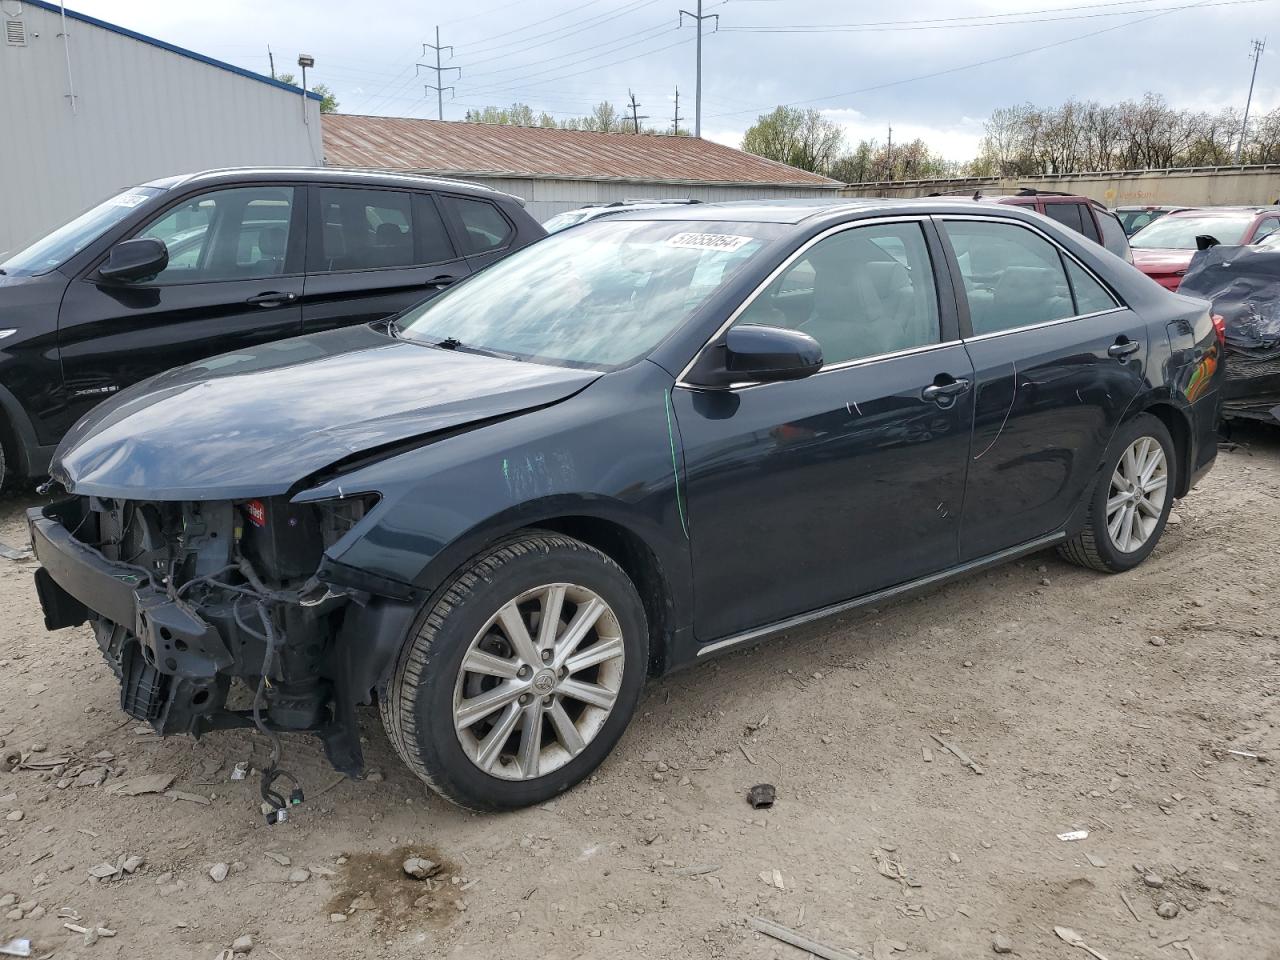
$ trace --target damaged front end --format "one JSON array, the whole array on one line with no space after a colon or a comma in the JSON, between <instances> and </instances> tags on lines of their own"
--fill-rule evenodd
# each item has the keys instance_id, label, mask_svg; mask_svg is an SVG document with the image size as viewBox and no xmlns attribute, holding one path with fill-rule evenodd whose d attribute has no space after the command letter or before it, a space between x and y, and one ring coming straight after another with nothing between
<instances>
[{"instance_id":1,"label":"damaged front end","mask_svg":"<svg viewBox=\"0 0 1280 960\"><path fill-rule=\"evenodd\" d=\"M90 496L71 497L28 512L33 547L42 567L36 571L36 584L49 630L90 623L101 651L120 681L122 710L164 735L187 733L197 737L213 729L254 726L270 737L278 759L278 731L306 731L320 735L333 766L355 777L364 767L354 716L355 701L369 699L370 673L352 669L351 642L373 598L367 593L320 579L325 550L345 536L377 501L374 495L295 505L284 496L243 501L146 502ZM264 779L263 795L278 811L288 804Z\"/></svg>"}]
</instances>

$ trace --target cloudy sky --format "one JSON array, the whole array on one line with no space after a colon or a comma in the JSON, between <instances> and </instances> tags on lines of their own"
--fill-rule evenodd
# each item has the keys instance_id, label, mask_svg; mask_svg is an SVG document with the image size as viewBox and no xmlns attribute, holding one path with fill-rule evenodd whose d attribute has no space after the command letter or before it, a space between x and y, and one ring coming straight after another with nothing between
<instances>
[{"instance_id":1,"label":"cloudy sky","mask_svg":"<svg viewBox=\"0 0 1280 960\"><path fill-rule=\"evenodd\" d=\"M915 0L911 4L844 0L704 0L704 12L719 14L719 30L708 20L704 42L703 135L735 146L756 115L784 102L819 109L844 126L850 139L884 138L891 123L895 142L921 137L950 159L965 160L975 154L984 118L996 107L1026 100L1047 104L1073 97L1111 101L1158 91L1176 105L1203 108L1243 104L1249 80L1250 40L1280 21L1280 0L961 0ZM299 51L317 58L308 76L333 88L344 112L434 118L437 102L422 89L431 74L415 75L438 22L442 43L455 47L443 63L462 67L454 99L445 99L445 119L460 119L468 108L518 101L563 117L585 114L603 98L621 105L633 90L651 124L670 123L678 85L681 117L692 127L695 64L694 27L677 25L679 4L693 10L698 0L473 0L469 4L363 0L359 4L334 0L224 0L216 4L173 3L169 0L72 0L72 8L257 71L268 72L267 45L274 51L277 71L292 69ZM1280 40L1278 34L1259 67L1254 109L1280 107Z\"/></svg>"}]
</instances>

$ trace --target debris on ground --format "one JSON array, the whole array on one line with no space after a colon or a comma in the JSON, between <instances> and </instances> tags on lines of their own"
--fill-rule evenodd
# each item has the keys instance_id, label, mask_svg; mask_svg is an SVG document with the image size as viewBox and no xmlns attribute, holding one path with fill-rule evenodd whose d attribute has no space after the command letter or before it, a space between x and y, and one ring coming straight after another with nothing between
<instances>
[{"instance_id":1,"label":"debris on ground","mask_svg":"<svg viewBox=\"0 0 1280 960\"><path fill-rule=\"evenodd\" d=\"M412 856L404 860L402 867L404 873L412 878L422 880L435 876L442 869L441 865L429 859L417 856Z\"/></svg>"},{"instance_id":2,"label":"debris on ground","mask_svg":"<svg viewBox=\"0 0 1280 960\"><path fill-rule=\"evenodd\" d=\"M1092 948L1085 942L1082 936L1073 929L1061 926L1054 926L1054 932L1059 938L1069 945L1084 950L1097 960L1108 960L1105 956Z\"/></svg>"},{"instance_id":3,"label":"debris on ground","mask_svg":"<svg viewBox=\"0 0 1280 960\"><path fill-rule=\"evenodd\" d=\"M949 752L953 755L965 766L978 775L984 775L984 770L962 750L935 733L930 735L941 747Z\"/></svg>"},{"instance_id":4,"label":"debris on ground","mask_svg":"<svg viewBox=\"0 0 1280 960\"><path fill-rule=\"evenodd\" d=\"M776 800L776 788L773 784L763 783L752 786L749 790L747 796L748 801L753 809L771 808Z\"/></svg>"},{"instance_id":5,"label":"debris on ground","mask_svg":"<svg viewBox=\"0 0 1280 960\"><path fill-rule=\"evenodd\" d=\"M992 944L992 951L998 954L1008 954L1013 952L1013 945L1011 939L1002 934L997 934L993 937Z\"/></svg>"},{"instance_id":6,"label":"debris on ground","mask_svg":"<svg viewBox=\"0 0 1280 960\"><path fill-rule=\"evenodd\" d=\"M1157 909L1157 915L1164 919L1174 919L1180 914L1180 908L1178 904L1171 900L1167 900L1160 903Z\"/></svg>"},{"instance_id":7,"label":"debris on ground","mask_svg":"<svg viewBox=\"0 0 1280 960\"><path fill-rule=\"evenodd\" d=\"M33 553L30 546L15 548L0 541L0 558L6 559L12 561L22 561L32 559Z\"/></svg>"},{"instance_id":8,"label":"debris on ground","mask_svg":"<svg viewBox=\"0 0 1280 960\"><path fill-rule=\"evenodd\" d=\"M749 918L750 926L760 933L795 947L823 960L868 960L864 955L850 950L839 948L823 943L769 920L754 916Z\"/></svg>"},{"instance_id":9,"label":"debris on ground","mask_svg":"<svg viewBox=\"0 0 1280 960\"><path fill-rule=\"evenodd\" d=\"M118 796L132 797L150 794L159 794L167 790L176 778L174 774L152 774L118 781L108 785L105 789L105 793Z\"/></svg>"},{"instance_id":10,"label":"debris on ground","mask_svg":"<svg viewBox=\"0 0 1280 960\"><path fill-rule=\"evenodd\" d=\"M1089 835L1089 831L1084 829L1080 829L1057 834L1057 838L1061 841L1068 842L1078 841L1087 839Z\"/></svg>"},{"instance_id":11,"label":"debris on ground","mask_svg":"<svg viewBox=\"0 0 1280 960\"><path fill-rule=\"evenodd\" d=\"M0 942L0 955L24 958L32 957L32 948L30 939L26 938L15 938L5 942Z\"/></svg>"},{"instance_id":12,"label":"debris on ground","mask_svg":"<svg viewBox=\"0 0 1280 960\"><path fill-rule=\"evenodd\" d=\"M230 871L229 865L223 861L213 865L209 870L209 875L215 883L221 883L226 879Z\"/></svg>"}]
</instances>

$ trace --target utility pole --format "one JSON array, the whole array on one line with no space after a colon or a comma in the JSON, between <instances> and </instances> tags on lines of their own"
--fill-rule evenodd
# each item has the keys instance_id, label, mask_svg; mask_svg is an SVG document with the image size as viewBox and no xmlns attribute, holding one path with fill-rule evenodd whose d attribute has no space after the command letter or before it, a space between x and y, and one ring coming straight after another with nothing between
<instances>
[{"instance_id":1,"label":"utility pole","mask_svg":"<svg viewBox=\"0 0 1280 960\"><path fill-rule=\"evenodd\" d=\"M274 59L269 43L267 47L270 67L270 74L272 79L276 80L276 74L274 68Z\"/></svg>"},{"instance_id":2,"label":"utility pole","mask_svg":"<svg viewBox=\"0 0 1280 960\"><path fill-rule=\"evenodd\" d=\"M418 63L416 66L418 74L424 69L434 71L436 83L424 85L424 94L428 91L433 90L437 91L438 109L438 119L443 121L443 93L446 89L456 95L456 89L451 86L441 86L443 72L456 70L459 79L462 74L461 67L442 67L441 62L441 52L448 49L451 59L453 55L453 46L441 46L439 26L435 30L435 44L423 43L423 52L424 58L428 50L433 50L435 54L435 65Z\"/></svg>"},{"instance_id":3,"label":"utility pole","mask_svg":"<svg viewBox=\"0 0 1280 960\"><path fill-rule=\"evenodd\" d=\"M628 93L632 116L634 133L637 134L641 133L640 120L649 118L648 115L639 115L638 112L639 105L633 92L629 89Z\"/></svg>"},{"instance_id":4,"label":"utility pole","mask_svg":"<svg viewBox=\"0 0 1280 960\"><path fill-rule=\"evenodd\" d=\"M892 126L890 122L888 126L888 135L886 153L886 175L888 179L893 180L892 136Z\"/></svg>"},{"instance_id":5,"label":"utility pole","mask_svg":"<svg viewBox=\"0 0 1280 960\"><path fill-rule=\"evenodd\" d=\"M700 138L701 134L702 65L702 32L703 20L714 18L718 32L719 20L719 14L703 14L703 0L697 0L696 13L680 9L680 26L683 26L683 17L687 15L693 19L697 28L696 55L695 121L695 137Z\"/></svg>"},{"instance_id":6,"label":"utility pole","mask_svg":"<svg viewBox=\"0 0 1280 960\"><path fill-rule=\"evenodd\" d=\"M1265 38L1261 40L1255 39L1251 41L1252 47L1251 57L1253 61L1252 73L1244 113L1241 130L1238 141L1235 157L1235 162L1238 166L1242 161L1242 154L1247 132L1248 117L1260 58L1265 49L1266 42Z\"/></svg>"},{"instance_id":7,"label":"utility pole","mask_svg":"<svg viewBox=\"0 0 1280 960\"><path fill-rule=\"evenodd\" d=\"M679 91L678 84L675 88L675 101L673 125L673 136L680 136L679 122L681 118L679 112Z\"/></svg>"}]
</instances>

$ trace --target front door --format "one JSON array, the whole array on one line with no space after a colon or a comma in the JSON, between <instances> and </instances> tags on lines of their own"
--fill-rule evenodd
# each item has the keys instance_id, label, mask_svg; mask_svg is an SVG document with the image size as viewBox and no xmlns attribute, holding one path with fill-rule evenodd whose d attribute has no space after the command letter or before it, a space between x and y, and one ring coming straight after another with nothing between
<instances>
[{"instance_id":1,"label":"front door","mask_svg":"<svg viewBox=\"0 0 1280 960\"><path fill-rule=\"evenodd\" d=\"M472 272L465 259L457 255L433 196L427 193L363 187L313 186L312 234L303 305L303 328L307 333L384 319L430 298Z\"/></svg>"},{"instance_id":2,"label":"front door","mask_svg":"<svg viewBox=\"0 0 1280 960\"><path fill-rule=\"evenodd\" d=\"M132 236L161 239L169 250L168 267L152 279L136 282L107 281L97 276L97 264L70 284L59 312L59 348L63 373L62 400L55 424L60 435L99 401L123 388L169 368L300 333L305 217L301 186L263 185L220 189L187 197L166 208Z\"/></svg>"},{"instance_id":3,"label":"front door","mask_svg":"<svg viewBox=\"0 0 1280 960\"><path fill-rule=\"evenodd\" d=\"M938 571L957 563L960 510L970 441L972 371L963 346L956 339L950 284L943 278L945 297L938 297L937 241L930 224L909 220L847 226L812 242L741 312L735 322L790 327L810 333L824 349L824 369L805 380L742 386L720 391L676 387L672 399L686 463L688 520L695 570L695 626L699 641L715 640Z\"/></svg>"},{"instance_id":4,"label":"front door","mask_svg":"<svg viewBox=\"0 0 1280 960\"><path fill-rule=\"evenodd\" d=\"M975 368L974 431L962 521L961 558L977 559L1058 531L1087 493L1106 448L1127 407L1145 385L1146 326L1072 256L1031 227L1007 221L952 219L941 222L955 256L968 315L964 341Z\"/></svg>"}]
</instances>

